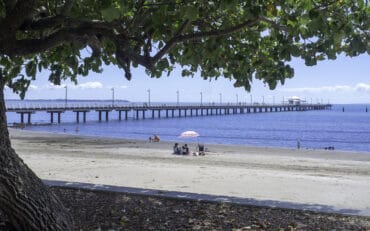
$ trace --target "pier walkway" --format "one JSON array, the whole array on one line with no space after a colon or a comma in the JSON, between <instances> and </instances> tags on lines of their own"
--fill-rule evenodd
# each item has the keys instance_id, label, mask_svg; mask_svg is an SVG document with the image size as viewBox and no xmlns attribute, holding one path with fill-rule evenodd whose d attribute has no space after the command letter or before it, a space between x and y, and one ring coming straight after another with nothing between
<instances>
[{"instance_id":1,"label":"pier walkway","mask_svg":"<svg viewBox=\"0 0 370 231\"><path fill-rule=\"evenodd\" d=\"M50 116L50 123L61 123L61 115L67 111L73 111L76 115L76 123L86 122L86 114L94 111L98 113L98 120L102 121L104 116L104 121L109 121L109 113L113 111L118 111L118 120L128 120L129 114L136 119L146 119L146 117L150 117L152 119L199 116L225 115L255 113L280 112L304 111L313 110L326 110L331 109L332 105L330 104L302 104L298 105L286 104L230 104L189 104L185 105L169 104L153 104L149 105L145 104L139 105L137 104L127 105L69 105L63 106L59 105L55 106L41 105L37 106L33 105L23 106L25 105L11 105L7 107L7 112L12 112L20 114L20 124L32 124L31 115L37 112L47 112ZM25 122L25 116L27 116L27 120Z\"/></svg>"}]
</instances>

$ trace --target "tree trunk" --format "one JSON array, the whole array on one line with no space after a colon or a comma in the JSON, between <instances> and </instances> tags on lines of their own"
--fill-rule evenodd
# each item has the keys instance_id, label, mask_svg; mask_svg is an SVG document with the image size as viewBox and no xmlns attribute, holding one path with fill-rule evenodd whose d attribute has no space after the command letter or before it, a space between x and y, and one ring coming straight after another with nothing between
<instances>
[{"instance_id":1,"label":"tree trunk","mask_svg":"<svg viewBox=\"0 0 370 231\"><path fill-rule=\"evenodd\" d=\"M0 75L0 210L6 215L10 222L12 227L16 230L73 230L73 220L59 200L48 188L18 156L12 148L7 127L5 102L4 95L4 85Z\"/></svg>"}]
</instances>

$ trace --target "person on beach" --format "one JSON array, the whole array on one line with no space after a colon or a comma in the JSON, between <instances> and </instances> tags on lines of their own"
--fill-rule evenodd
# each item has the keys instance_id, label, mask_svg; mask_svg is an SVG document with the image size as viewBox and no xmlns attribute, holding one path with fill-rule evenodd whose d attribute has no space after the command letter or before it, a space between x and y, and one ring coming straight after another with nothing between
<instances>
[{"instance_id":1,"label":"person on beach","mask_svg":"<svg viewBox=\"0 0 370 231\"><path fill-rule=\"evenodd\" d=\"M297 149L300 149L301 146L300 139L297 139Z\"/></svg>"},{"instance_id":2,"label":"person on beach","mask_svg":"<svg viewBox=\"0 0 370 231\"><path fill-rule=\"evenodd\" d=\"M182 145L182 154L185 155L189 155L189 148L187 144L186 143L183 147Z\"/></svg>"},{"instance_id":3,"label":"person on beach","mask_svg":"<svg viewBox=\"0 0 370 231\"><path fill-rule=\"evenodd\" d=\"M178 155L181 154L181 151L179 146L178 143L175 143L173 149L173 153Z\"/></svg>"},{"instance_id":4,"label":"person on beach","mask_svg":"<svg viewBox=\"0 0 370 231\"><path fill-rule=\"evenodd\" d=\"M205 149L203 144L198 144L198 149L199 155L205 155Z\"/></svg>"},{"instance_id":5,"label":"person on beach","mask_svg":"<svg viewBox=\"0 0 370 231\"><path fill-rule=\"evenodd\" d=\"M153 140L153 142L159 142L160 141L160 137L159 136L155 134Z\"/></svg>"}]
</instances>

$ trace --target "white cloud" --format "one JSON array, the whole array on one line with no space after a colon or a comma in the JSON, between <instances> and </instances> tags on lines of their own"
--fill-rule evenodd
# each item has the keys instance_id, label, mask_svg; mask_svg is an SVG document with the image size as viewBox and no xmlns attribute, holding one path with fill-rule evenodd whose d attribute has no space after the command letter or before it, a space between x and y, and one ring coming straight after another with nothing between
<instances>
[{"instance_id":1,"label":"white cloud","mask_svg":"<svg viewBox=\"0 0 370 231\"><path fill-rule=\"evenodd\" d=\"M55 85L51 83L46 84L48 85L44 85L43 89L61 89L65 87L65 85Z\"/></svg>"},{"instance_id":2,"label":"white cloud","mask_svg":"<svg viewBox=\"0 0 370 231\"><path fill-rule=\"evenodd\" d=\"M32 83L29 87L30 90L36 90L34 91L41 90L47 90L60 89L65 87L65 85L54 85L51 83L46 84L41 86L34 85Z\"/></svg>"},{"instance_id":3,"label":"white cloud","mask_svg":"<svg viewBox=\"0 0 370 231\"><path fill-rule=\"evenodd\" d=\"M357 90L361 88L362 89L366 89L366 91L370 91L370 85L362 84L364 85L357 84L356 87L352 87L347 85L325 86L319 87L310 87L298 88L294 88L280 89L280 91L285 92L299 92L312 93L331 92L348 92Z\"/></svg>"},{"instance_id":4,"label":"white cloud","mask_svg":"<svg viewBox=\"0 0 370 231\"><path fill-rule=\"evenodd\" d=\"M369 92L370 90L370 85L363 83L359 83L355 86L355 90L358 91L365 92Z\"/></svg>"},{"instance_id":5,"label":"white cloud","mask_svg":"<svg viewBox=\"0 0 370 231\"><path fill-rule=\"evenodd\" d=\"M74 85L76 88L81 89L98 89L103 88L103 84L99 82L95 81L96 82L88 82L76 85Z\"/></svg>"},{"instance_id":6,"label":"white cloud","mask_svg":"<svg viewBox=\"0 0 370 231\"><path fill-rule=\"evenodd\" d=\"M47 90L62 89L66 87L66 86L70 89L83 89L81 90L88 89L98 89L103 88L103 84L99 82L87 82L85 83L84 83L76 85L68 85L64 84L60 85L55 85L51 83L46 84L41 86L34 85L30 85L30 90Z\"/></svg>"}]
</instances>

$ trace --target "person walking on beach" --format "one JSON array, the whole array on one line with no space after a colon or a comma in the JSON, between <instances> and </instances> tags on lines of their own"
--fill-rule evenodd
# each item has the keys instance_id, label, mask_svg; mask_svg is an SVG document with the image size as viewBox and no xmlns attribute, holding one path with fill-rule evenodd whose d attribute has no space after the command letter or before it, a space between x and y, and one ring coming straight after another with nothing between
<instances>
[{"instance_id":1,"label":"person walking on beach","mask_svg":"<svg viewBox=\"0 0 370 231\"><path fill-rule=\"evenodd\" d=\"M297 139L297 149L300 149L301 146L300 139Z\"/></svg>"}]
</instances>

